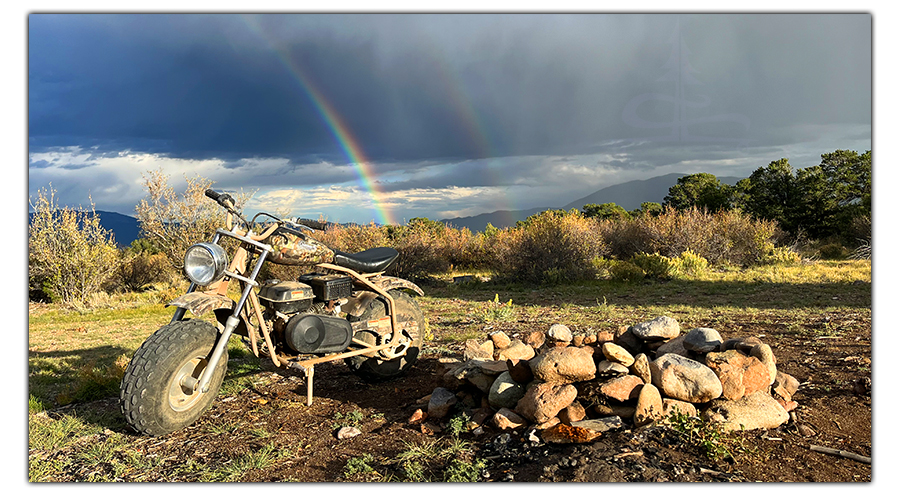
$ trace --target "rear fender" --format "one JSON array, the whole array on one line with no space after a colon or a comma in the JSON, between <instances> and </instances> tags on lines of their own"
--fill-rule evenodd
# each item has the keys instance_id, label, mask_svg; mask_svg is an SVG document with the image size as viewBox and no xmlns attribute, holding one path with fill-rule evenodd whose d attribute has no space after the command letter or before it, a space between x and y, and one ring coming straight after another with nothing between
<instances>
[{"instance_id":1,"label":"rear fender","mask_svg":"<svg viewBox=\"0 0 900 500\"><path fill-rule=\"evenodd\" d=\"M395 289L404 289L412 291L420 296L424 296L424 292L416 285L410 281L399 278L382 276L377 278L370 278L371 282L379 287L386 292ZM380 295L371 291L361 291L353 296L344 307L344 311L351 315L357 317L361 316L371 302Z\"/></svg>"}]
</instances>

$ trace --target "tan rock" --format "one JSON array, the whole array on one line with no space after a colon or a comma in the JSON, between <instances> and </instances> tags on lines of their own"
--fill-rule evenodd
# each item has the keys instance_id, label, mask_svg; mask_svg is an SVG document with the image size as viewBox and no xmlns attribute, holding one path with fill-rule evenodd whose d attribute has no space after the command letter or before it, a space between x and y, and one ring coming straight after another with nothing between
<instances>
[{"instance_id":1,"label":"tan rock","mask_svg":"<svg viewBox=\"0 0 900 500\"><path fill-rule=\"evenodd\" d=\"M499 351L497 359L502 361L516 359L529 360L535 356L535 350L529 345L517 339L512 340L509 348Z\"/></svg>"},{"instance_id":2,"label":"tan rock","mask_svg":"<svg viewBox=\"0 0 900 500\"><path fill-rule=\"evenodd\" d=\"M465 342L464 359L467 360L477 359L484 360L493 360L493 343L489 342L481 343L474 339L470 339Z\"/></svg>"},{"instance_id":3,"label":"tan rock","mask_svg":"<svg viewBox=\"0 0 900 500\"><path fill-rule=\"evenodd\" d=\"M558 417L562 423L570 424L585 419L586 415L586 411L582 405L576 401L561 411L558 415Z\"/></svg>"},{"instance_id":4,"label":"tan rock","mask_svg":"<svg viewBox=\"0 0 900 500\"><path fill-rule=\"evenodd\" d=\"M689 353L683 344L684 336L680 336L666 342L655 350L657 357L667 354L676 354L684 357L688 357Z\"/></svg>"},{"instance_id":5,"label":"tan rock","mask_svg":"<svg viewBox=\"0 0 900 500\"><path fill-rule=\"evenodd\" d=\"M637 403L635 410L634 421L635 426L642 426L660 420L664 412L662 398L657 388L651 384L643 384L640 390Z\"/></svg>"},{"instance_id":6,"label":"tan rock","mask_svg":"<svg viewBox=\"0 0 900 500\"><path fill-rule=\"evenodd\" d=\"M494 414L491 420L492 424L499 430L509 430L518 428L526 425L527 421L522 417L511 410L507 408L502 408Z\"/></svg>"},{"instance_id":7,"label":"tan rock","mask_svg":"<svg viewBox=\"0 0 900 500\"><path fill-rule=\"evenodd\" d=\"M497 332L492 332L489 336L494 346L495 350L501 350L506 349L511 345L511 341L508 335L501 331L495 331Z\"/></svg>"},{"instance_id":8,"label":"tan rock","mask_svg":"<svg viewBox=\"0 0 900 500\"><path fill-rule=\"evenodd\" d=\"M546 340L546 335L542 332L533 332L528 334L527 334L522 338L522 342L536 350L542 347Z\"/></svg>"},{"instance_id":9,"label":"tan rock","mask_svg":"<svg viewBox=\"0 0 900 500\"><path fill-rule=\"evenodd\" d=\"M762 429L773 429L789 421L789 415L786 409L773 398L764 391L757 391L737 401L723 400L713 401L710 407L703 412L702 419L715 423L721 423L726 431L732 431Z\"/></svg>"},{"instance_id":10,"label":"tan rock","mask_svg":"<svg viewBox=\"0 0 900 500\"><path fill-rule=\"evenodd\" d=\"M640 378L646 384L651 383L651 375L649 365L649 359L647 355L643 353L639 353L634 359L636 359L630 368L631 372Z\"/></svg>"},{"instance_id":11,"label":"tan rock","mask_svg":"<svg viewBox=\"0 0 900 500\"><path fill-rule=\"evenodd\" d=\"M692 404L688 402L667 398L663 398L663 417L666 418L674 414L680 414L692 417L697 417L699 413L696 407Z\"/></svg>"},{"instance_id":12,"label":"tan rock","mask_svg":"<svg viewBox=\"0 0 900 500\"><path fill-rule=\"evenodd\" d=\"M722 396L727 399L734 400L740 399L747 394L761 390L769 386L769 372L763 363L755 357L747 356L736 350L728 350L723 352L710 352L706 357L706 363L713 371L719 379L723 389Z\"/></svg>"},{"instance_id":13,"label":"tan rock","mask_svg":"<svg viewBox=\"0 0 900 500\"><path fill-rule=\"evenodd\" d=\"M706 365L676 354L668 353L650 362L651 377L653 385L657 386L662 394L670 398L696 403L705 403L722 395L722 384L713 371Z\"/></svg>"},{"instance_id":14,"label":"tan rock","mask_svg":"<svg viewBox=\"0 0 900 500\"><path fill-rule=\"evenodd\" d=\"M515 408L514 412L535 423L541 423L557 416L560 411L573 403L577 395L577 389L571 385L558 385L550 383L539 383L530 386Z\"/></svg>"},{"instance_id":15,"label":"tan rock","mask_svg":"<svg viewBox=\"0 0 900 500\"><path fill-rule=\"evenodd\" d=\"M625 375L613 379L605 383L600 386L600 392L604 395L615 400L622 402L636 398L640 392L640 388L643 384L640 378L633 375Z\"/></svg>"},{"instance_id":16,"label":"tan rock","mask_svg":"<svg viewBox=\"0 0 900 500\"><path fill-rule=\"evenodd\" d=\"M570 329L566 326L561 324L553 324L549 329L547 333L547 337L553 340L562 342L569 343L573 340L573 334Z\"/></svg>"},{"instance_id":17,"label":"tan rock","mask_svg":"<svg viewBox=\"0 0 900 500\"><path fill-rule=\"evenodd\" d=\"M762 343L754 346L750 351L750 355L760 360L767 368L769 372L769 385L773 384L777 375L776 359L770 346Z\"/></svg>"},{"instance_id":18,"label":"tan rock","mask_svg":"<svg viewBox=\"0 0 900 500\"><path fill-rule=\"evenodd\" d=\"M614 343L606 343L602 345L602 352L606 359L612 362L615 362L627 367L631 366L634 362L635 359L625 348Z\"/></svg>"},{"instance_id":19,"label":"tan rock","mask_svg":"<svg viewBox=\"0 0 900 500\"><path fill-rule=\"evenodd\" d=\"M554 347L536 356L529 361L530 368L535 377L546 382L567 383L590 380L596 377L596 368L588 349L573 347Z\"/></svg>"},{"instance_id":20,"label":"tan rock","mask_svg":"<svg viewBox=\"0 0 900 500\"><path fill-rule=\"evenodd\" d=\"M773 393L787 401L791 401L793 396L799 388L799 381L792 376L779 371L776 375L776 378L772 386Z\"/></svg>"}]
</instances>

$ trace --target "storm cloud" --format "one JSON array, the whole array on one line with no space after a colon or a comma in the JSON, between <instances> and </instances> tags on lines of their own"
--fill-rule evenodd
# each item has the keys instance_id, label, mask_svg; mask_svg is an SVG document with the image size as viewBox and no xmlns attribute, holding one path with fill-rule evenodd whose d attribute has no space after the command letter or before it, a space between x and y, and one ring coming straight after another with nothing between
<instances>
[{"instance_id":1,"label":"storm cloud","mask_svg":"<svg viewBox=\"0 0 900 500\"><path fill-rule=\"evenodd\" d=\"M442 213L485 212L494 188L507 189L520 201L559 206L606 185L699 167L717 175L746 175L756 167L786 156L799 168L816 162L819 154L838 149L871 149L872 21L868 14L511 14L79 15L29 15L29 192L48 182L72 192L96 183L84 177L94 168L106 173L112 208L128 213L139 198L140 168L169 165L176 172L215 174L218 186L260 189L290 186L324 193L335 186L363 191L354 161L368 160L373 182L389 198L393 192L397 210L411 209L412 189L448 194ZM470 197L449 197L454 188L469 188Z\"/></svg>"}]
</instances>

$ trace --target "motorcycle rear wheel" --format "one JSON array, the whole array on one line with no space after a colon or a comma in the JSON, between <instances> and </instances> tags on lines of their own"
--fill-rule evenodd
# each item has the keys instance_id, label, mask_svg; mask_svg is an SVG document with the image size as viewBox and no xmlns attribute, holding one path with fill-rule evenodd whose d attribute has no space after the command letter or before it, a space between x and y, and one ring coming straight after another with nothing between
<instances>
[{"instance_id":1,"label":"motorcycle rear wheel","mask_svg":"<svg viewBox=\"0 0 900 500\"><path fill-rule=\"evenodd\" d=\"M405 347L405 353L393 359L384 359L377 356L369 358L362 356L357 356L344 360L353 372L365 380L374 382L391 379L401 375L410 369L416 362L421 349L425 325L424 315L413 297L399 290L392 290L388 292L394 300L398 321L402 322L415 320L419 328L417 333L402 331L401 349ZM375 320L387 316L386 300L380 297L371 302L365 311L358 317L347 317L351 322ZM366 331L359 331L353 336L370 344L374 344L376 340L373 334Z\"/></svg>"},{"instance_id":2,"label":"motorcycle rear wheel","mask_svg":"<svg viewBox=\"0 0 900 500\"><path fill-rule=\"evenodd\" d=\"M160 436L180 430L195 422L212 404L222 383L227 367L227 351L222 355L210 382L209 392L193 391L182 386L182 381L188 376L199 379L213 347L218 339L218 332L212 324L195 318L164 325L148 338L135 353L127 367L120 388L120 404L127 423L139 433L152 436Z\"/></svg>"}]
</instances>

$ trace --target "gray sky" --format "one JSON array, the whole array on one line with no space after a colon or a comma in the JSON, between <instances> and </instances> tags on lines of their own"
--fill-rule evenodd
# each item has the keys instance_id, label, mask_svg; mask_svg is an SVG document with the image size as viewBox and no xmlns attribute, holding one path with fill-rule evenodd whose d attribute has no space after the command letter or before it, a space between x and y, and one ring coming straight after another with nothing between
<instances>
[{"instance_id":1,"label":"gray sky","mask_svg":"<svg viewBox=\"0 0 900 500\"><path fill-rule=\"evenodd\" d=\"M251 208L348 222L402 222L416 216L439 218L474 215L495 210L564 205L605 186L675 172L741 176L785 156L796 169L815 165L821 154L839 149L869 150L872 143L872 17L867 14L551 14L206 15L30 15L28 19L28 93L29 195L51 183L64 205L87 205L89 194L98 209L131 214L143 193L141 178L147 171L161 169L180 187L186 174L207 176L219 189L257 191Z\"/></svg>"}]
</instances>

